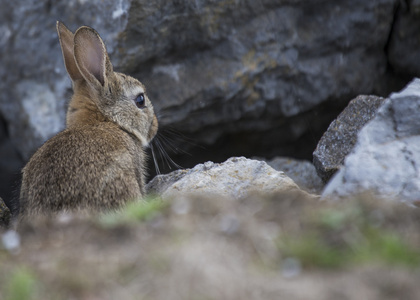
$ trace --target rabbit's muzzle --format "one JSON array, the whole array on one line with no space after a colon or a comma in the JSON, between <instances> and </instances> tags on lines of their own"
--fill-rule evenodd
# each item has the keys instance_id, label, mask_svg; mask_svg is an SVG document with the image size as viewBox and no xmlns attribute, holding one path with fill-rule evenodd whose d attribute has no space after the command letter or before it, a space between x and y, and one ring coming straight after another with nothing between
<instances>
[{"instance_id":1,"label":"rabbit's muzzle","mask_svg":"<svg viewBox=\"0 0 420 300\"><path fill-rule=\"evenodd\" d=\"M156 115L154 115L149 129L148 136L147 138L149 142L152 140L157 133L158 129L158 121Z\"/></svg>"}]
</instances>

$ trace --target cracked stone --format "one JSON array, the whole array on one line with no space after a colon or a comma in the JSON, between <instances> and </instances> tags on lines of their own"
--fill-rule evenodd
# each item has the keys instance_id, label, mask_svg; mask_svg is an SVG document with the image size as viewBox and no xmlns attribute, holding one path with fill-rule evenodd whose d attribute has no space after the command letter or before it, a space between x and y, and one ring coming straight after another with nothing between
<instances>
[{"instance_id":1,"label":"cracked stone","mask_svg":"<svg viewBox=\"0 0 420 300\"><path fill-rule=\"evenodd\" d=\"M418 115L420 108L420 79L414 79L405 89L398 93L392 94L379 109L375 116L358 134L356 145L352 153L347 156L343 166L331 180L324 190L323 197L338 198L366 191L370 191L379 196L386 198L398 199L403 202L414 203L420 201L420 175L418 171L420 164L420 122Z\"/></svg>"}]
</instances>

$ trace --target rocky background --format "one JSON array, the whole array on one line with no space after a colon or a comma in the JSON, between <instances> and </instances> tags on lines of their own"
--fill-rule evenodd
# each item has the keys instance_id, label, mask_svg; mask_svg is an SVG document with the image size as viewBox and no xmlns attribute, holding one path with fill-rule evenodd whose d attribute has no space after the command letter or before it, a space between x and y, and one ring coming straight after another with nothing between
<instances>
[{"instance_id":1,"label":"rocky background","mask_svg":"<svg viewBox=\"0 0 420 300\"><path fill-rule=\"evenodd\" d=\"M233 1L151 1L109 0L53 2L49 0L12 2L0 0L1 7L0 14L0 197L10 201L21 166L44 141L63 128L66 105L71 93L71 84L64 67L55 28L55 21L60 20L73 30L82 25L93 26L106 42L111 59L117 70L131 74L147 85L149 95L157 109L161 126L160 141L176 151L169 154L182 167L193 167L196 163L208 161L221 162L232 156L259 156L269 159L279 155L310 160L318 142L334 118L346 107L350 100L361 94L384 96L401 89L415 76L420 76L420 61L418 32L420 28L420 2L413 0L402 1L394 0L364 1L360 0L324 1L287 0ZM169 167L161 164L164 173Z\"/></svg>"}]
</instances>

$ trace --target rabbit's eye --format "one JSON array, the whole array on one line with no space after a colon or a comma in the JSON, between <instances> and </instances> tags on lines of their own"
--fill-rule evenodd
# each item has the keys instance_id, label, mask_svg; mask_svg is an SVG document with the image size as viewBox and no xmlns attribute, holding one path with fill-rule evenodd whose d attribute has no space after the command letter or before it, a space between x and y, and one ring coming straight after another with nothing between
<instances>
[{"instance_id":1,"label":"rabbit's eye","mask_svg":"<svg viewBox=\"0 0 420 300\"><path fill-rule=\"evenodd\" d=\"M138 95L135 100L136 106L139 108L144 108L145 106L145 97L143 93L142 93Z\"/></svg>"}]
</instances>

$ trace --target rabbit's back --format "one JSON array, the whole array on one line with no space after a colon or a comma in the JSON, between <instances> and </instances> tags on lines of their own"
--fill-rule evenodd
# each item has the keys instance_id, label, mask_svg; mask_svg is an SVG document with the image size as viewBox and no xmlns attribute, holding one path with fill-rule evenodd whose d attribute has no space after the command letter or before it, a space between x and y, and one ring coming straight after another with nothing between
<instances>
[{"instance_id":1,"label":"rabbit's back","mask_svg":"<svg viewBox=\"0 0 420 300\"><path fill-rule=\"evenodd\" d=\"M101 211L118 208L128 201L141 197L144 193L144 186L143 177L144 153L137 140L114 124L105 122L96 126L87 126L73 127L65 130L49 140L34 154L23 171L23 176L21 192L21 206L23 214L42 213L51 213L64 210L84 210Z\"/></svg>"},{"instance_id":2,"label":"rabbit's back","mask_svg":"<svg viewBox=\"0 0 420 300\"><path fill-rule=\"evenodd\" d=\"M90 27L82 26L74 33L58 21L57 28L65 67L71 79L74 93L69 103L66 119L66 129L49 140L34 154L23 170L20 201L22 215L41 214L53 214L60 211L77 211L86 210L91 212L115 210L129 201L135 200L144 196L144 181L146 169L144 150L157 133L158 125L152 104L147 94L144 85L136 79L122 73L114 72L104 42L96 31Z\"/></svg>"}]
</instances>

